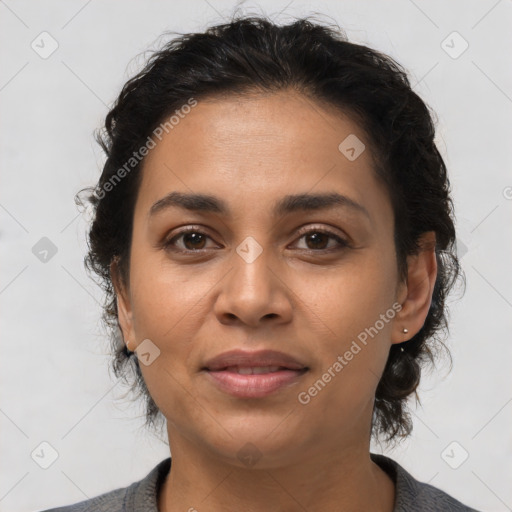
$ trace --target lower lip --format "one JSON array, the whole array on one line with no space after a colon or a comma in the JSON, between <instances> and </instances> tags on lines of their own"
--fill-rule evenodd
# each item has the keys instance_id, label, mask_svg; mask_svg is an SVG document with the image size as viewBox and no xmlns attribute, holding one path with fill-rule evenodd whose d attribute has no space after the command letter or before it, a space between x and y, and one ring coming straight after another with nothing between
<instances>
[{"instance_id":1,"label":"lower lip","mask_svg":"<svg viewBox=\"0 0 512 512\"><path fill-rule=\"evenodd\" d=\"M206 371L206 373L216 386L223 391L233 396L240 398L260 398L265 397L277 391L298 381L307 370L281 370L274 372L263 374L252 374L248 375L240 374L230 371L223 370L221 371Z\"/></svg>"}]
</instances>

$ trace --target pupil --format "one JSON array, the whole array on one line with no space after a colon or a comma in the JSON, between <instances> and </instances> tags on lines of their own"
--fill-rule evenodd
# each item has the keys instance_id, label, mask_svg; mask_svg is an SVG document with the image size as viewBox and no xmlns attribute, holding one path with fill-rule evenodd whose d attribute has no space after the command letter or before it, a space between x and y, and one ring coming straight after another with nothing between
<instances>
[{"instance_id":1,"label":"pupil","mask_svg":"<svg viewBox=\"0 0 512 512\"><path fill-rule=\"evenodd\" d=\"M325 243L325 238L327 238L327 235L323 233L315 233L313 234L308 236L309 240L313 239L313 245L318 244L319 238L320 236L320 245L323 246L322 241L322 237L324 237L324 240L323 240ZM319 248L316 246L312 248ZM324 248L326 247L322 247L320 248Z\"/></svg>"},{"instance_id":2,"label":"pupil","mask_svg":"<svg viewBox=\"0 0 512 512\"><path fill-rule=\"evenodd\" d=\"M202 248L202 244L200 247L198 245L194 245L194 243L201 242L204 244L204 237L202 240L202 235L197 233L188 233L184 235L184 242L186 246L189 241L193 242L192 243L192 247L196 249L198 248Z\"/></svg>"}]
</instances>

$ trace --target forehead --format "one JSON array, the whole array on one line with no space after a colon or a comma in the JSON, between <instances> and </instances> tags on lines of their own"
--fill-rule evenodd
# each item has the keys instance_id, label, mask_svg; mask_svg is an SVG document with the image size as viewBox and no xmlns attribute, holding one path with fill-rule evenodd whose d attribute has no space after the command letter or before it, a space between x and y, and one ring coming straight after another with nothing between
<instances>
[{"instance_id":1,"label":"forehead","mask_svg":"<svg viewBox=\"0 0 512 512\"><path fill-rule=\"evenodd\" d=\"M375 174L373 161L366 135L361 127L347 115L338 110L328 110L313 100L302 95L283 91L278 93L201 100L168 129L145 158L136 208L148 213L154 203L173 190L185 192L214 194L245 209L274 204L277 196L294 193L337 191L361 203L368 202L378 206L377 195L386 195ZM356 151L351 153L346 153L347 147Z\"/></svg>"}]
</instances>

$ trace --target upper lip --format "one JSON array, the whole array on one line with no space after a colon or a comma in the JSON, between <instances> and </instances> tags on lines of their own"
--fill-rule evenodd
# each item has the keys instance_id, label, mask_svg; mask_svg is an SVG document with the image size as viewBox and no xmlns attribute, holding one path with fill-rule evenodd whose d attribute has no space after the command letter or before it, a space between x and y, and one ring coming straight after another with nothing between
<instances>
[{"instance_id":1,"label":"upper lip","mask_svg":"<svg viewBox=\"0 0 512 512\"><path fill-rule=\"evenodd\" d=\"M278 351L270 350L253 351L253 352L235 349L220 354L207 361L203 368L212 371L219 371L233 366L244 367L258 367L277 366L295 370L302 370L308 368L295 358L287 354Z\"/></svg>"}]
</instances>

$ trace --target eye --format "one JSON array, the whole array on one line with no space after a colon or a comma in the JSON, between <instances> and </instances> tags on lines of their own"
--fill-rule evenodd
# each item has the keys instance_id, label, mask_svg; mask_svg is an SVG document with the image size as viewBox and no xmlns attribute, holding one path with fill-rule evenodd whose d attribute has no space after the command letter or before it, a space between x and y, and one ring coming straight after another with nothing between
<instances>
[{"instance_id":1,"label":"eye","mask_svg":"<svg viewBox=\"0 0 512 512\"><path fill-rule=\"evenodd\" d=\"M314 229L308 228L307 231L302 231L302 233L298 240L304 239L307 247L299 247L302 249L317 252L327 251L328 252L349 246L349 243L344 239L338 235L325 229L313 228ZM334 244L328 245L330 241L334 241Z\"/></svg>"},{"instance_id":2,"label":"eye","mask_svg":"<svg viewBox=\"0 0 512 512\"><path fill-rule=\"evenodd\" d=\"M164 248L171 250L175 250L179 252L198 252L205 249L206 240L211 238L205 233L194 227L190 227L182 231L163 243ZM181 247L176 247L176 243L177 241L181 242Z\"/></svg>"},{"instance_id":3,"label":"eye","mask_svg":"<svg viewBox=\"0 0 512 512\"><path fill-rule=\"evenodd\" d=\"M329 252L343 248L349 247L349 242L333 232L324 229L316 228L309 228L298 233L300 234L299 240L305 239L306 247L299 247L299 249L314 252ZM211 237L196 227L191 226L178 233L168 240L163 242L162 246L166 249L178 252L200 252L207 249L206 244ZM329 241L334 243L329 246Z\"/></svg>"}]
</instances>

